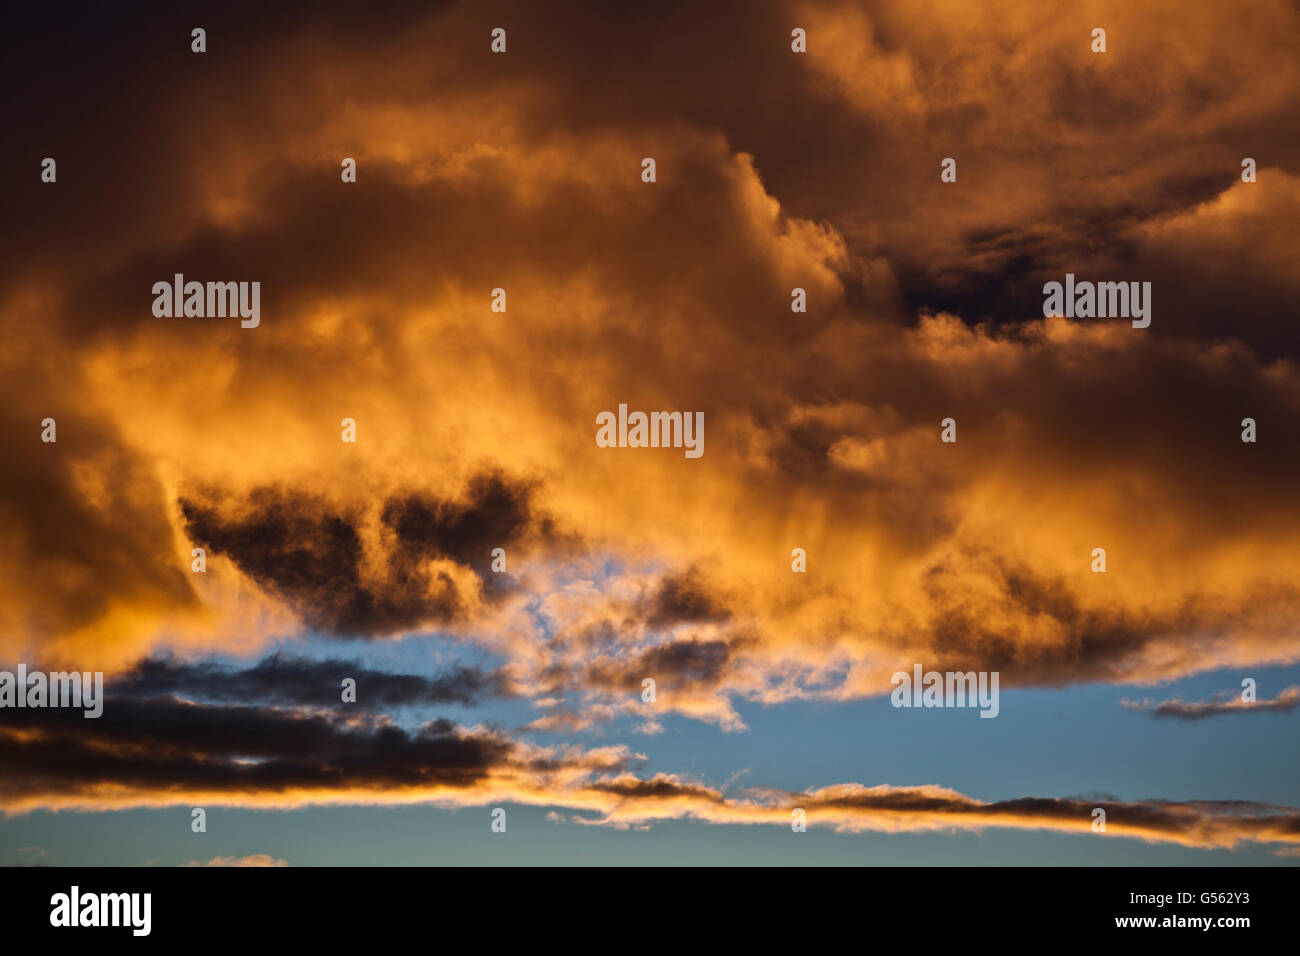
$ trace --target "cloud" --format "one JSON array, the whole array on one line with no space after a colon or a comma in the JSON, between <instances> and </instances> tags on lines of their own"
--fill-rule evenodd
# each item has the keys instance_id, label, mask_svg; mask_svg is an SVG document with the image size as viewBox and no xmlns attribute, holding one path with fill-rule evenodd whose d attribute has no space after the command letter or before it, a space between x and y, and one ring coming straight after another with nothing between
<instances>
[{"instance_id":1,"label":"cloud","mask_svg":"<svg viewBox=\"0 0 1300 956\"><path fill-rule=\"evenodd\" d=\"M827 826L843 832L953 832L1005 828L1090 833L1094 807L1106 809L1107 835L1202 848L1232 848L1247 842L1288 844L1300 842L1300 809L1236 801L1142 802L1071 798L1026 798L986 802L943 787L842 784L801 792L755 787L727 797L721 789L665 772L641 777L631 769L645 760L621 746L586 749L571 746L542 748L485 728L467 728L439 719L408 732L382 719L347 720L324 713L298 713L277 708L194 704L173 697L109 701L102 718L89 722L63 711L16 711L0 731L0 807L7 816L42 809L93 810L196 805L287 809L312 805L391 805L429 803L447 807L482 806L513 802L556 809L555 821L638 829L668 820L694 820L715 824L790 825L792 809L803 808L810 826Z\"/></svg>"},{"instance_id":2,"label":"cloud","mask_svg":"<svg viewBox=\"0 0 1300 956\"><path fill-rule=\"evenodd\" d=\"M253 854L241 857L217 856L205 862L192 861L180 865L184 867L286 867L290 865L286 862L275 858L267 854Z\"/></svg>"},{"instance_id":3,"label":"cloud","mask_svg":"<svg viewBox=\"0 0 1300 956\"><path fill-rule=\"evenodd\" d=\"M439 718L409 732L382 718L337 719L325 713L242 705L198 704L169 696L138 700L110 699L100 719L76 724L65 711L18 711L4 726L0 760L6 771L0 801L8 813L40 807L169 806L179 799L242 806L291 806L306 803L387 803L452 797L459 792L504 786L518 774L539 780L623 765L632 758L622 750L558 753L525 746L489 729L463 728Z\"/></svg>"},{"instance_id":4,"label":"cloud","mask_svg":"<svg viewBox=\"0 0 1300 956\"><path fill-rule=\"evenodd\" d=\"M1155 718L1175 718L1191 721L1222 715L1240 715L1252 713L1290 713L1300 702L1300 685L1283 688L1277 698L1246 701L1234 692L1226 692L1211 700L1187 702L1177 698L1153 703L1147 700L1139 701L1122 700L1121 705L1127 709L1146 712Z\"/></svg>"},{"instance_id":5,"label":"cloud","mask_svg":"<svg viewBox=\"0 0 1300 956\"><path fill-rule=\"evenodd\" d=\"M348 705L365 711L416 705L456 704L473 705L488 699L511 696L509 681L503 672L456 665L435 677L378 671L357 660L328 659L316 660L277 653L243 669L207 661L188 662L174 658L153 657L141 661L108 684L111 694L124 697L172 696L209 701L331 707L341 702L341 683L346 677L356 681L357 699Z\"/></svg>"},{"instance_id":6,"label":"cloud","mask_svg":"<svg viewBox=\"0 0 1300 956\"><path fill-rule=\"evenodd\" d=\"M166 514L165 492L148 461L126 443L112 423L59 387L58 376L36 361L18 377L14 366L25 362L19 350L6 360L0 394L0 441L15 451L0 480L0 569L6 582L0 604L0 656L16 658L25 652L53 658L108 639L119 626L148 632L168 622L187 622L200 613L203 603L180 567L171 559L172 537ZM56 443L43 443L40 437L47 419L54 420ZM66 383L76 392L77 380Z\"/></svg>"},{"instance_id":7,"label":"cloud","mask_svg":"<svg viewBox=\"0 0 1300 956\"><path fill-rule=\"evenodd\" d=\"M470 481L465 502L434 499L420 492L390 496L376 515L366 516L357 504L340 511L321 499L276 488L256 487L244 502L210 504L183 497L179 503L189 538L216 555L229 558L243 574L283 599L312 627L339 636L374 636L459 621L471 615L479 601L499 597L509 586L496 583L489 569L494 548L512 548L528 534L551 543L555 537L548 521L529 514L529 486L509 483L501 474L480 474ZM378 539L367 545L368 533Z\"/></svg>"},{"instance_id":8,"label":"cloud","mask_svg":"<svg viewBox=\"0 0 1300 956\"><path fill-rule=\"evenodd\" d=\"M1250 17L1199 7L1172 25L1161 11L1106 5L1112 56L1087 51L1088 22L1007 1L991 13L910 3L735 4L726 43L682 9L562 17L507 5L516 41L503 59L449 37L487 36L481 17L464 7L398 7L357 35L336 14L213 10L213 49L199 71L162 57L171 15L115 52L138 57L111 97L92 81L105 52L61 75L43 98L19 88L20 127L50 133L63 170L56 190L17 170L15 207L34 231L5 239L0 301L7 328L3 436L13 464L1 487L0 656L125 670L159 647L246 654L311 631L387 639L434 627L502 656L519 694L550 703L540 720L562 730L637 712L628 691L653 676L663 691L659 710L740 729L735 702L882 696L897 668L999 669L1007 686L1166 680L1221 667L1297 661L1300 380L1280 307L1291 300L1297 163L1294 4L1262 3ZM1153 327L1041 319L1041 283L1065 273L1156 279ZM704 458L595 447L594 415L619 405L705 412ZM173 275L263 282L263 325L152 317L150 286ZM618 54L618 39L658 43L668 73ZM97 122L70 125L44 116L56 90ZM789 53L790 23L809 28L809 55ZM1242 151L1261 159L1259 183L1239 183ZM958 158L958 184L938 183L937 159ZM211 550L208 573L190 573L191 545ZM59 443L38 441L43 416L59 418ZM509 573L486 571L492 547L507 549ZM358 158L358 183L339 181L341 157ZM958 419L958 443L938 442L940 420ZM1092 548L1107 548L1109 572L1089 572ZM659 182L639 181L643 156L657 158ZM358 421L358 443L338 441L343 417ZM1244 416L1258 420L1260 441L1239 441ZM809 573L791 573L792 548L807 550ZM792 288L808 291L809 312L790 312ZM488 309L496 287L508 290L508 312ZM203 115L203 148L183 135Z\"/></svg>"}]
</instances>

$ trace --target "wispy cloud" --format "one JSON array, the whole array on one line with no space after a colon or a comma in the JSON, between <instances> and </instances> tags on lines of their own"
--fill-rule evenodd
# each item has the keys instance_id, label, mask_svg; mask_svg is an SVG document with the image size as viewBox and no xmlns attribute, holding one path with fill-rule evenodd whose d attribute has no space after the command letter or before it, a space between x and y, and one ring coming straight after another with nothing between
<instances>
[{"instance_id":1,"label":"wispy cloud","mask_svg":"<svg viewBox=\"0 0 1300 956\"><path fill-rule=\"evenodd\" d=\"M1156 718L1174 718L1191 721L1217 716L1259 713L1289 713L1300 704L1300 686L1287 686L1273 699L1244 700L1238 692L1231 691L1223 692L1208 701L1186 701L1177 698L1156 702L1145 699L1139 701L1121 700L1121 705L1127 709L1145 712Z\"/></svg>"}]
</instances>

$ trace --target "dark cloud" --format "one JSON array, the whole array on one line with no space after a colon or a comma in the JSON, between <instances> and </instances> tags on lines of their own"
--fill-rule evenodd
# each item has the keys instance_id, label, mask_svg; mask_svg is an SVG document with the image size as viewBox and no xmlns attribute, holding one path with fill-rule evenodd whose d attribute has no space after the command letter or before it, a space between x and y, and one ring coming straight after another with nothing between
<instances>
[{"instance_id":1,"label":"dark cloud","mask_svg":"<svg viewBox=\"0 0 1300 956\"><path fill-rule=\"evenodd\" d=\"M455 584L445 575L435 576L417 566L415 556L399 551L390 555L384 578L374 582L362 581L363 549L358 515L338 512L326 501L287 490L263 488L250 493L245 513L229 517L216 508L183 498L180 503L189 537L215 555L227 556L248 576L289 603L310 626L335 635L368 637L386 634L426 622L447 622L464 610Z\"/></svg>"},{"instance_id":2,"label":"dark cloud","mask_svg":"<svg viewBox=\"0 0 1300 956\"><path fill-rule=\"evenodd\" d=\"M337 715L266 707L192 703L168 696L139 699L108 696L101 718L86 721L78 710L11 710L0 735L0 805L13 805L40 794L92 798L110 791L157 797L191 792L224 793L237 800L293 793L324 796L421 788L474 788L495 775L620 770L629 760L615 753L553 755L525 747L493 731L465 729L440 718L409 732L380 719L356 720L340 703Z\"/></svg>"},{"instance_id":3,"label":"dark cloud","mask_svg":"<svg viewBox=\"0 0 1300 956\"><path fill-rule=\"evenodd\" d=\"M363 789L425 785L470 787L512 756L512 744L492 735L463 733L446 720L433 721L414 733L384 724L354 726L317 714L308 715L256 706L194 705L175 698L160 697L144 700L107 699L103 716L92 721L70 711L15 711L5 730L39 730L37 738L6 736L0 759L4 771L0 791L9 800L48 790L68 794L89 794L106 785L143 789L183 789L257 793L291 789Z\"/></svg>"},{"instance_id":4,"label":"dark cloud","mask_svg":"<svg viewBox=\"0 0 1300 956\"><path fill-rule=\"evenodd\" d=\"M728 676L729 667L733 662L734 649L727 641L686 639L656 645L633 655L612 647L609 654L586 664L558 665L543 669L537 676L550 693L561 694L577 691L584 693L593 691L617 694L639 692L644 678L652 678L662 687L686 696L716 687Z\"/></svg>"},{"instance_id":5,"label":"dark cloud","mask_svg":"<svg viewBox=\"0 0 1300 956\"><path fill-rule=\"evenodd\" d=\"M510 696L509 681L502 672L458 666L432 677L372 670L358 660L317 660L278 653L266 657L252 667L242 669L209 661L186 662L173 658L152 657L141 661L128 671L110 681L110 692L117 697L144 697L166 695L220 702L267 705L336 706L340 701L342 679L354 678L357 689L355 708L369 710L418 705L450 704L473 705L487 699Z\"/></svg>"},{"instance_id":6,"label":"dark cloud","mask_svg":"<svg viewBox=\"0 0 1300 956\"><path fill-rule=\"evenodd\" d=\"M670 775L659 774L649 779L642 779L629 775L598 781L591 785L591 789L629 800L657 801L684 797L723 805L725 801L719 791L700 784L685 783Z\"/></svg>"},{"instance_id":7,"label":"dark cloud","mask_svg":"<svg viewBox=\"0 0 1300 956\"><path fill-rule=\"evenodd\" d=\"M717 640L709 641L679 641L657 646L644 653L635 669L647 675L662 675L675 680L706 684L716 682L722 677L731 654L731 649L726 642Z\"/></svg>"},{"instance_id":8,"label":"dark cloud","mask_svg":"<svg viewBox=\"0 0 1300 956\"><path fill-rule=\"evenodd\" d=\"M553 540L551 521L530 508L531 485L512 483L499 473L474 476L463 501L437 500L421 492L389 497L379 512L379 520L391 535L383 536L383 553L374 557L378 572L368 570L361 507L341 508L322 498L283 488L258 488L237 504L182 498L179 504L192 541L234 562L248 576L289 603L310 626L334 635L375 637L426 624L444 624L466 618L470 596L447 572L427 568L430 559L449 559L475 572L489 597L509 591L508 583L496 584L490 571L492 548L508 548L524 539Z\"/></svg>"},{"instance_id":9,"label":"dark cloud","mask_svg":"<svg viewBox=\"0 0 1300 956\"><path fill-rule=\"evenodd\" d=\"M448 557L472 569L486 585L493 581L491 552L495 547L505 548L527 538L550 544L557 543L558 537L549 518L535 513L530 503L536 485L510 482L500 473L474 476L469 483L466 501L441 501L419 492L390 498L382 510L381 519L395 534L401 550L421 558Z\"/></svg>"},{"instance_id":10,"label":"dark cloud","mask_svg":"<svg viewBox=\"0 0 1300 956\"><path fill-rule=\"evenodd\" d=\"M729 611L709 589L695 570L685 572L664 576L642 610L647 626L656 629L671 626L680 623L724 622L730 615Z\"/></svg>"}]
</instances>

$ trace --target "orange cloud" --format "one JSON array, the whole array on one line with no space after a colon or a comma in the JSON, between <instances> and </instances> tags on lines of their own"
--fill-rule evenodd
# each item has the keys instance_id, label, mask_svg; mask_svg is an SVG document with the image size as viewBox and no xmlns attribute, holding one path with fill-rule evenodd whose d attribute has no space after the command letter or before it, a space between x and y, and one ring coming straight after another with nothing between
<instances>
[{"instance_id":1,"label":"orange cloud","mask_svg":"<svg viewBox=\"0 0 1300 956\"><path fill-rule=\"evenodd\" d=\"M1207 333L1194 303L1158 281L1153 329L1039 318L1039 270L1124 265L1122 241L1171 275L1259 234L1269 239L1250 276L1285 292L1294 177L1268 162L1258 184L1236 184L1242 130L1267 127L1297 99L1297 71L1285 56L1244 94L1243 75L1260 73L1258 49L1297 35L1293 9L1265 3L1250 20L1202 5L1172 26L1162 12L1106 6L1114 59L1093 60L1085 25L1009 2L979 17L961 5L769 5L758 14L777 22L807 16L809 59L786 63L791 98L845 137L845 168L804 169L739 117L734 134L701 116L675 81L626 110L589 71L626 68L546 50L497 70L454 50L437 68L452 96L430 97L427 49L470 14L416 18L405 41L340 33L336 24L249 48L237 71L185 78L187 96L145 98L138 121L176 130L196 103L228 105L205 113L212 150L171 148L105 169L140 210L85 196L80 229L60 232L50 191L19 198L40 230L8 260L0 307L13 334L1 366L0 435L14 462L0 489L0 657L123 670L156 647L246 653L309 628L389 640L436 627L501 654L520 691L547 703L540 727L636 712L641 680L656 678L665 711L741 729L734 700L846 699L887 693L889 673L912 665L1000 670L1007 685L1162 681L1217 667L1291 663L1300 657L1296 610L1300 381L1294 361L1259 346L1268 306L1226 272L1212 285L1256 306L1233 339ZM256 278L265 288L262 326L151 316L150 283L179 271L206 279ZM705 413L705 457L595 446L595 415L619 404ZM684 89L698 89L716 56L683 49ZM959 189L937 194L937 153L959 153ZM690 596L667 614L655 598L689 578ZM484 566L495 547L508 552L508 582ZM358 183L340 182L340 157L359 158ZM59 419L58 444L38 440L45 415ZM657 158L659 182L639 181L643 156ZM1239 422L1258 420L1261 441L1243 445ZM1094 547L1107 548L1108 573L1088 570ZM959 422L955 446L937 439L947 416ZM1154 74L1123 67L1155 49ZM508 312L489 311L492 289L507 289ZM790 312L792 288L807 291L809 312ZM193 547L209 551L205 574L190 572ZM790 571L794 547L808 552L808 573ZM358 442L340 441L341 419L357 421Z\"/></svg>"}]
</instances>

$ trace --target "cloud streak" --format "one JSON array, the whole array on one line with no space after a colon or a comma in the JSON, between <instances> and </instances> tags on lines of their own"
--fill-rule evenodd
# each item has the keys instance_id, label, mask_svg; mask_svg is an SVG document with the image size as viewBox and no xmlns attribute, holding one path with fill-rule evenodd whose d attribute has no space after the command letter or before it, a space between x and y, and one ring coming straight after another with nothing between
<instances>
[{"instance_id":1,"label":"cloud streak","mask_svg":"<svg viewBox=\"0 0 1300 956\"><path fill-rule=\"evenodd\" d=\"M1288 686L1282 690L1276 698L1248 701L1230 691L1207 701L1184 701L1177 698L1156 702L1123 700L1120 704L1128 709L1146 712L1155 718L1175 718L1188 721L1194 721L1217 716L1259 713L1291 713L1300 703L1300 686Z\"/></svg>"}]
</instances>

